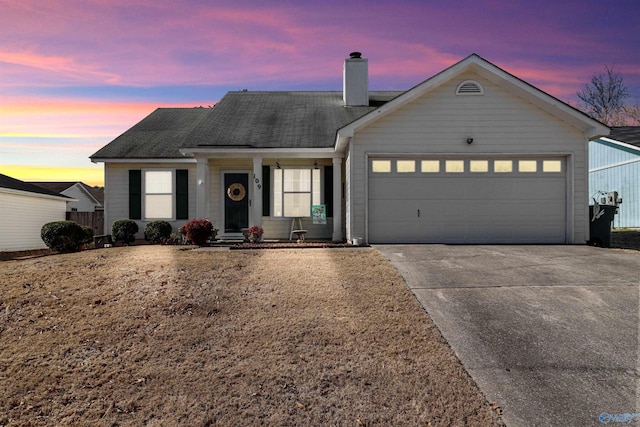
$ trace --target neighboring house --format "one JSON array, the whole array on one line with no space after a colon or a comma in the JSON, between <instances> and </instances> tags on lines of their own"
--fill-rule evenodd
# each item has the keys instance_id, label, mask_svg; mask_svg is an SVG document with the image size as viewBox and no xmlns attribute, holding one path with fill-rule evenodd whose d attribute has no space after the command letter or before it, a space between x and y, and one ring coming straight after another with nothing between
<instances>
[{"instance_id":1,"label":"neighboring house","mask_svg":"<svg viewBox=\"0 0 640 427\"><path fill-rule=\"evenodd\" d=\"M612 127L610 135L589 142L589 194L599 202L603 194L618 191L618 196L623 200L614 219L614 227L640 227L640 126L627 126L623 127Z\"/></svg>"},{"instance_id":2,"label":"neighboring house","mask_svg":"<svg viewBox=\"0 0 640 427\"><path fill-rule=\"evenodd\" d=\"M38 249L47 248L41 238L41 229L43 225L49 222L65 220L66 204L75 200L35 185L28 183L0 174L0 251L16 251Z\"/></svg>"},{"instance_id":3,"label":"neighboring house","mask_svg":"<svg viewBox=\"0 0 640 427\"><path fill-rule=\"evenodd\" d=\"M449 243L584 243L588 238L587 140L610 133L605 125L473 54L405 92L368 91L368 61L355 52L343 64L344 88L339 92L229 92L214 108L159 108L90 157L105 164L105 227L108 231L115 219L133 218L142 226L152 219L167 219L176 228L191 218L210 218L223 238L239 237L242 229L254 225L262 225L266 239L289 239L293 218L300 217L309 237L338 241L358 238L371 243L416 242ZM325 205L326 221L312 221L312 206Z\"/></svg>"},{"instance_id":4,"label":"neighboring house","mask_svg":"<svg viewBox=\"0 0 640 427\"><path fill-rule=\"evenodd\" d=\"M81 182L30 182L30 183L60 194L70 197L78 201L67 203L67 211L72 212L94 212L97 210L103 210L104 206L104 188L91 187Z\"/></svg>"}]
</instances>

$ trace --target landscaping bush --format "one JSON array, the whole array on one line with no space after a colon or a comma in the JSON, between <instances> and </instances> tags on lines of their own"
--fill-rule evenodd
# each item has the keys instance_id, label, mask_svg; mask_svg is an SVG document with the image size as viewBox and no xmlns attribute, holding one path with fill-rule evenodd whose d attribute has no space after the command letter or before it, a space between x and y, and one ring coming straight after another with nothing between
<instances>
[{"instance_id":1,"label":"landscaping bush","mask_svg":"<svg viewBox=\"0 0 640 427\"><path fill-rule=\"evenodd\" d=\"M165 243L170 237L173 230L171 224L166 221L162 220L156 220L148 223L145 227L144 232L145 240L155 243Z\"/></svg>"},{"instance_id":2,"label":"landscaping bush","mask_svg":"<svg viewBox=\"0 0 640 427\"><path fill-rule=\"evenodd\" d=\"M213 224L207 219L195 219L188 222L180 228L180 232L187 237L187 239L196 245L200 246L204 246L207 240L212 236L213 230Z\"/></svg>"},{"instance_id":3,"label":"landscaping bush","mask_svg":"<svg viewBox=\"0 0 640 427\"><path fill-rule=\"evenodd\" d=\"M45 224L41 229L41 238L48 248L60 252L73 252L78 251L86 238L85 232L80 225L73 221L56 221Z\"/></svg>"},{"instance_id":4,"label":"landscaping bush","mask_svg":"<svg viewBox=\"0 0 640 427\"><path fill-rule=\"evenodd\" d=\"M181 245L186 244L186 236L181 233L171 233L169 237L165 243L171 245Z\"/></svg>"},{"instance_id":5,"label":"landscaping bush","mask_svg":"<svg viewBox=\"0 0 640 427\"><path fill-rule=\"evenodd\" d=\"M86 226L82 226L84 237L81 242L81 244L89 245L93 242L94 232L92 227Z\"/></svg>"},{"instance_id":6,"label":"landscaping bush","mask_svg":"<svg viewBox=\"0 0 640 427\"><path fill-rule=\"evenodd\" d=\"M138 232L139 228L136 222L132 220L126 219L115 221L112 227L112 235L113 239L117 242L122 242L126 244L131 243L135 241L135 234Z\"/></svg>"}]
</instances>

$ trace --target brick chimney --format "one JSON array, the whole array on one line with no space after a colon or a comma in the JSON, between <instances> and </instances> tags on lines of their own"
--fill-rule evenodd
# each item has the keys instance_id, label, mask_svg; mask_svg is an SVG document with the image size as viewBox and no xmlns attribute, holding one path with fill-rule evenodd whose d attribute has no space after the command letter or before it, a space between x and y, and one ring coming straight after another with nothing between
<instances>
[{"instance_id":1,"label":"brick chimney","mask_svg":"<svg viewBox=\"0 0 640 427\"><path fill-rule=\"evenodd\" d=\"M345 106L369 106L368 78L368 60L361 57L361 52L351 52L349 58L345 59L343 75L343 99Z\"/></svg>"}]
</instances>

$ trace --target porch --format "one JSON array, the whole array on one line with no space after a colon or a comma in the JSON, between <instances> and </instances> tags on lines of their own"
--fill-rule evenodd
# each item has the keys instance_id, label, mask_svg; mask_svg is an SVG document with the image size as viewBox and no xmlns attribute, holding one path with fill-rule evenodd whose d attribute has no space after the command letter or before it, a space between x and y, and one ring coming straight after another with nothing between
<instances>
[{"instance_id":1,"label":"porch","mask_svg":"<svg viewBox=\"0 0 640 427\"><path fill-rule=\"evenodd\" d=\"M343 193L344 171L342 159L330 150L316 150L312 153L277 152L277 156L266 155L247 157L225 150L224 156L217 152L213 154L209 148L208 153L192 152L197 161L196 176L196 218L210 218L219 231L217 238L222 241L237 241L243 239L242 229L256 225L264 229L263 239L270 241L289 241L293 229L306 229L305 240L343 242L345 234L343 224ZM314 212L323 214L313 216ZM293 226L294 219L299 222Z\"/></svg>"}]
</instances>

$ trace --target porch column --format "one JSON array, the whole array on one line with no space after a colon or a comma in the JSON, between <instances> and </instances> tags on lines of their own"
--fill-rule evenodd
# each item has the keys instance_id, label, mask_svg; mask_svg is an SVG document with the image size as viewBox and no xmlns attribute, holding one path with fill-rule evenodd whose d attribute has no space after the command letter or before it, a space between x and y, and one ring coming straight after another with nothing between
<instances>
[{"instance_id":1,"label":"porch column","mask_svg":"<svg viewBox=\"0 0 640 427\"><path fill-rule=\"evenodd\" d=\"M333 228L332 241L343 241L342 226L342 158L333 158Z\"/></svg>"},{"instance_id":2,"label":"porch column","mask_svg":"<svg viewBox=\"0 0 640 427\"><path fill-rule=\"evenodd\" d=\"M209 198L210 194L210 168L208 158L199 158L197 160L197 176L196 183L197 187L196 194L196 218L209 218L210 214L210 202Z\"/></svg>"},{"instance_id":3,"label":"porch column","mask_svg":"<svg viewBox=\"0 0 640 427\"><path fill-rule=\"evenodd\" d=\"M253 188L251 205L252 219L252 225L262 226L263 200L263 195L262 158L253 158Z\"/></svg>"}]
</instances>

